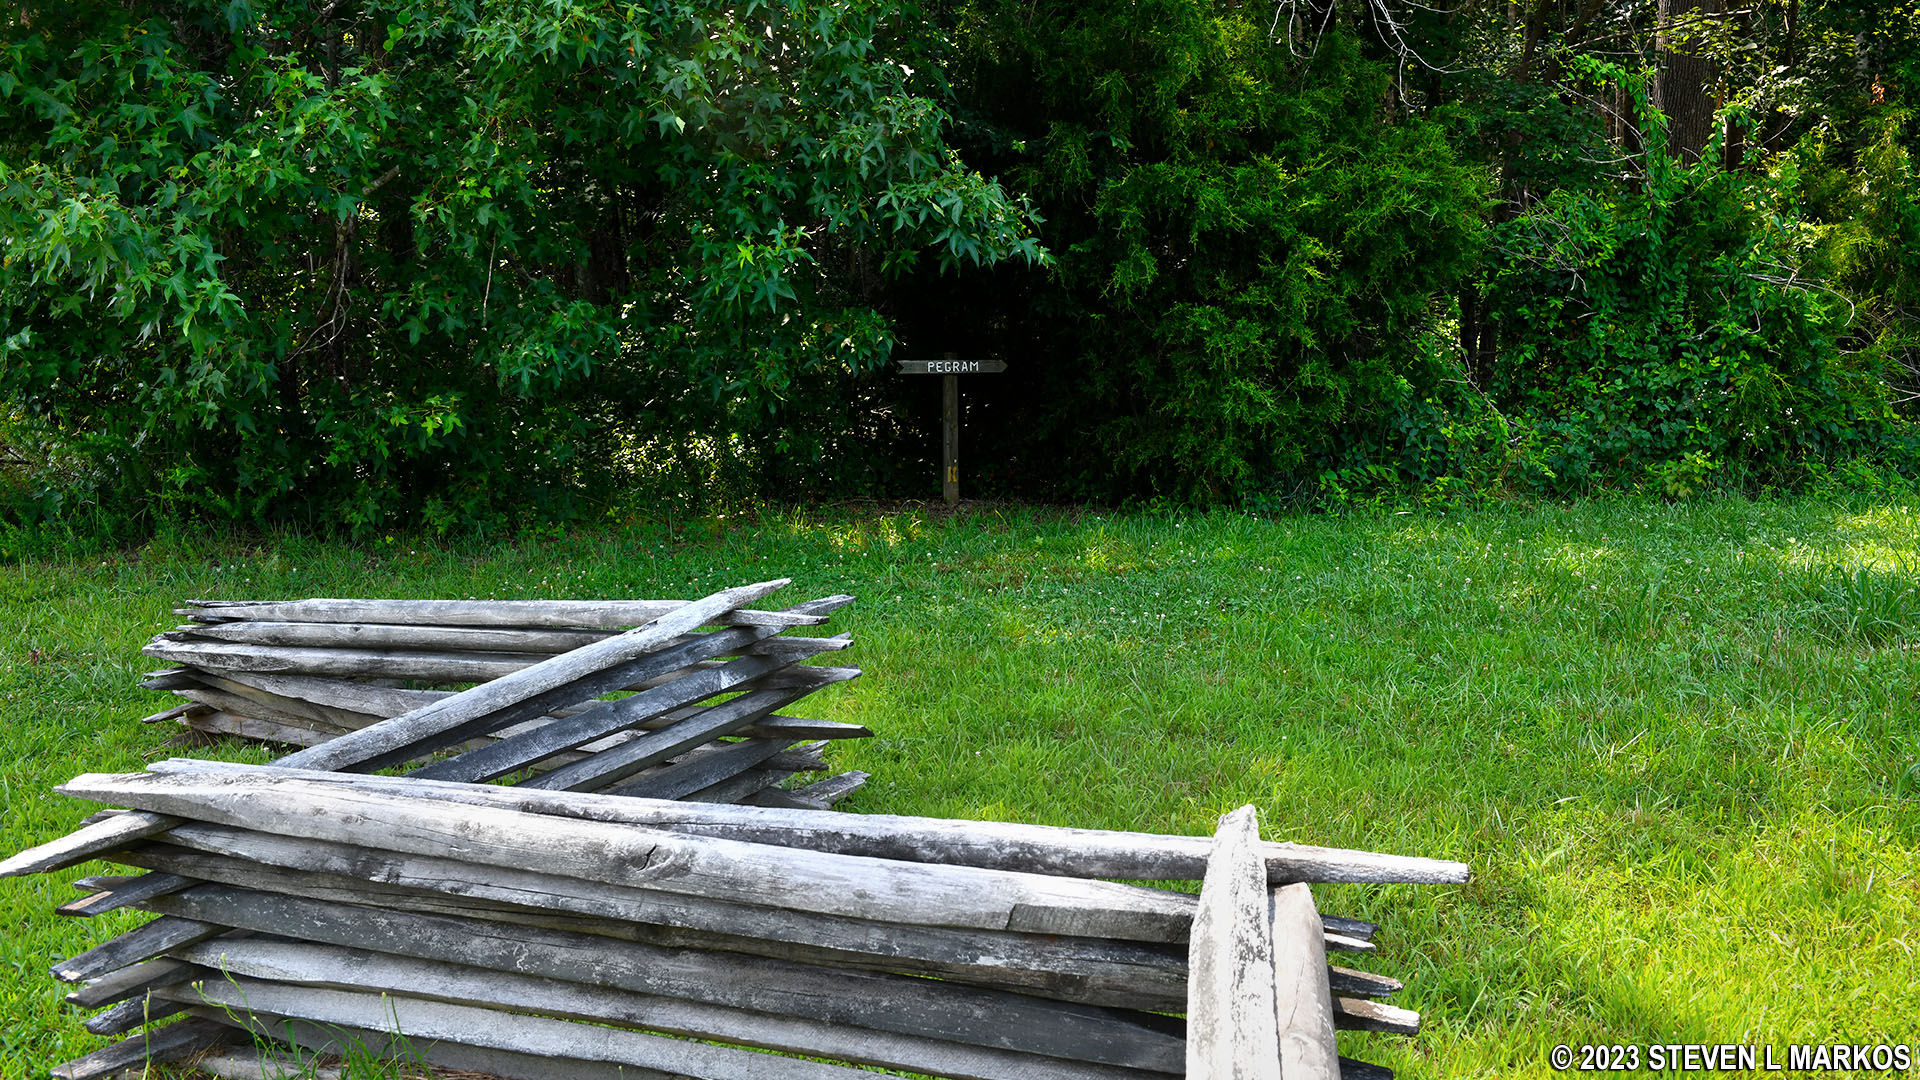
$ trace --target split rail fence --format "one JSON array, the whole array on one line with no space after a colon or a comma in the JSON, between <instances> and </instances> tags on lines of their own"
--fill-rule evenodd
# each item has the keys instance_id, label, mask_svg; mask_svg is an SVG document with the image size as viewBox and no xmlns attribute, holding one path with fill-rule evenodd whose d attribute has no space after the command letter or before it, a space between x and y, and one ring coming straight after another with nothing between
<instances>
[{"instance_id":1,"label":"split rail fence","mask_svg":"<svg viewBox=\"0 0 1920 1080\"><path fill-rule=\"evenodd\" d=\"M175 758L135 774L77 776L60 791L110 805L67 836L0 862L0 875L48 872L99 857L143 872L81 879L84 895L60 910L77 918L133 907L155 919L53 967L92 1031L121 1041L52 1070L57 1080L99 1080L154 1062L199 1057L218 1076L272 1077L275 1055L360 1049L525 1080L674 1077L854 1080L867 1065L959 1080L1107 1080L1383 1077L1388 1071L1336 1056L1335 1028L1414 1034L1419 1016L1383 1002L1401 983L1326 960L1374 950L1374 925L1317 913L1305 882L1461 883L1468 868L1441 860L1261 842L1250 806L1223 817L1213 839L663 799L631 790L656 750L630 750L686 725L756 724L793 685L745 710L720 711L758 690L653 730L626 723L658 702L619 709L659 687L555 715L583 698L693 668L674 682L711 677L749 659L783 671L782 660L745 648L779 630L740 611L776 582L681 605L637 629L580 646L258 767ZM483 782L625 730L633 736L509 786ZM550 778L619 773L592 792ZM370 774L451 749L399 777ZM1203 881L1198 894L1135 882ZM739 659L708 668L696 644ZM730 628L661 647L730 617Z\"/></svg>"},{"instance_id":2,"label":"split rail fence","mask_svg":"<svg viewBox=\"0 0 1920 1080\"><path fill-rule=\"evenodd\" d=\"M177 666L150 675L141 686L170 691L185 702L147 720L175 720L201 733L314 749L304 760L328 762L326 768L367 767L324 744L452 698L458 690L563 660L564 682L537 699L406 745L411 759L384 750L373 767L412 764L422 777L469 780L498 778L553 790L592 790L666 798L824 809L864 784L867 773L843 773L792 791L777 786L791 776L823 770L827 741L871 736L863 726L779 714L816 689L859 676L859 669L800 663L845 649L851 637L787 636L787 629L819 625L854 598L834 595L779 612L743 607L785 583L768 581L696 601L482 601L317 599L277 602L196 602L175 611L191 621L153 638L142 653ZM616 703L595 699L621 689L636 693ZM653 624L643 643L622 629ZM701 702L728 693L741 695L719 705ZM702 618L720 629L695 634Z\"/></svg>"}]
</instances>

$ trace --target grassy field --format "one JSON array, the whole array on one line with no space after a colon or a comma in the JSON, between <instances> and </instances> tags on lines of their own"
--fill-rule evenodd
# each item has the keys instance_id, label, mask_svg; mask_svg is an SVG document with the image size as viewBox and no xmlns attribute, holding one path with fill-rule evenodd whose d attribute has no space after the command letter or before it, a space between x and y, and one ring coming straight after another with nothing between
<instances>
[{"instance_id":1,"label":"grassy field","mask_svg":"<svg viewBox=\"0 0 1920 1080\"><path fill-rule=\"evenodd\" d=\"M129 770L170 753L167 730L135 722L169 700L134 688L141 644L179 598L376 595L521 598L690 595L784 574L792 601L844 590L860 598L828 628L853 632L862 679L809 698L810 715L869 724L879 737L835 747L835 764L875 774L847 809L1205 833L1219 812L1252 801L1270 838L1466 860L1476 873L1467 887L1319 887L1321 909L1383 923L1381 951L1367 964L1409 983L1396 1001L1425 1015L1420 1037L1341 1036L1346 1049L1418 1077L1545 1076L1554 1043L1773 1043L1920 1043L1920 648L1912 569L1920 565L1920 508L1825 502L1610 504L1277 520L979 509L963 513L833 511L606 530L543 542L439 547L399 538L350 547L294 537L256 543L176 537L112 557L0 568L5 852L58 836L93 808L48 791L74 772ZM60 1004L46 966L131 924L133 915L65 923L50 916L82 869L1 884L1 1077L28 1077L98 1044Z\"/></svg>"}]
</instances>

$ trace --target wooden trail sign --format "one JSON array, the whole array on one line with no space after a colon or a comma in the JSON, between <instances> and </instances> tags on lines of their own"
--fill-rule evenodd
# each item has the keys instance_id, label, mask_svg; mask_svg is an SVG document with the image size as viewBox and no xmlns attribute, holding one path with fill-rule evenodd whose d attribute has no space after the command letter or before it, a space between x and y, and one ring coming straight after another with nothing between
<instances>
[{"instance_id":1,"label":"wooden trail sign","mask_svg":"<svg viewBox=\"0 0 1920 1080\"><path fill-rule=\"evenodd\" d=\"M956 506L959 499L958 468L960 415L958 374L1004 373L1007 366L1003 359L995 357L962 360L956 353L947 352L938 360L900 361L900 373L905 374L937 374L943 376L943 462L942 481L943 499L948 506Z\"/></svg>"}]
</instances>

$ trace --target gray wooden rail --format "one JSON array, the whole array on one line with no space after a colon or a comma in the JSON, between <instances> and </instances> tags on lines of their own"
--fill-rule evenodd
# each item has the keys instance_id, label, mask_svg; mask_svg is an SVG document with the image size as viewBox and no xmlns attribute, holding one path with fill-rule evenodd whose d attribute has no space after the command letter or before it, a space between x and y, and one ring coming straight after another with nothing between
<instances>
[{"instance_id":1,"label":"gray wooden rail","mask_svg":"<svg viewBox=\"0 0 1920 1080\"><path fill-rule=\"evenodd\" d=\"M508 1078L846 1078L872 1066L963 1080L1387 1077L1387 1070L1337 1056L1334 1029L1415 1034L1419 1016L1383 1002L1401 983L1326 959L1375 951L1373 924L1317 913L1306 882L1464 882L1462 863L1260 841L1253 807L1224 816L1213 838L831 812L807 801L761 805L674 800L759 783L741 760L779 772L815 767L819 745L792 747L796 735L829 730L772 712L822 679L790 664L808 649L758 649L787 625L814 625L844 597L773 613L743 609L778 582L673 606L576 605L509 612L439 601L431 615L449 629L528 630L553 647L537 662L452 693L358 683L308 671L193 673L195 692L266 701L312 719L351 714L367 720L265 767L175 759L132 774L75 776L61 792L108 805L70 834L0 862L0 876L47 872L101 858L137 872L87 876L61 914L81 919L124 908L152 913L151 921L52 967L94 1034L119 1040L51 1071L58 1080L101 1080L159 1061L194 1059L216 1077L273 1077L275 1053L369 1048ZM269 627L407 626L398 602L309 601L245 607ZM508 770L534 770L537 786L480 782ZM369 771L431 757L430 765L397 777ZM722 704L699 704L718 687L742 691ZM651 621L623 633L600 632L643 615ZM1158 883L1200 880L1198 895Z\"/></svg>"},{"instance_id":2,"label":"gray wooden rail","mask_svg":"<svg viewBox=\"0 0 1920 1080\"><path fill-rule=\"evenodd\" d=\"M1223 818L1199 893L1008 867L1004 854L950 843L931 861L846 853L835 835L866 832L847 815L556 792L175 759L143 774L78 776L61 791L131 809L0 864L0 874L46 871L99 855L149 874L88 879L101 901L74 907L76 917L126 905L158 915L152 922L55 966L74 1006L97 1010L89 1028L123 1041L52 1071L63 1080L91 1080L258 1032L336 1048L346 1032L377 1045L397 1029L431 1059L516 1077L655 1075L850 1078L855 1064L967 1079L1381 1076L1383 1071L1336 1057L1333 1028L1416 1032L1418 1016L1375 1000L1399 988L1394 980L1327 964L1328 952L1372 948L1371 924L1317 915L1305 884L1274 886L1250 807ZM1108 849L1156 853L1170 837L1105 832ZM1418 859L1416 878L1464 880L1465 867ZM224 1050L219 1075L248 1075L243 1052ZM901 830L935 836L947 822L896 818ZM1043 847L1052 830L1007 825ZM1357 851L1348 860L1377 870L1381 858Z\"/></svg>"},{"instance_id":3,"label":"gray wooden rail","mask_svg":"<svg viewBox=\"0 0 1920 1080\"><path fill-rule=\"evenodd\" d=\"M866 727L779 714L815 690L859 675L858 669L804 663L850 647L849 636L788 636L789 629L819 626L851 597L832 596L780 612L748 608L785 583L778 580L724 591L697 601L487 601L314 599L278 602L198 602L177 610L191 621L155 637L142 652L177 666L152 674L142 685L175 693L184 703L147 719L177 722L205 735L234 737L296 748L284 762L326 769L371 769L406 764L423 778L481 780L511 775L527 786L558 790L587 790L798 808L825 808L860 787L866 774L849 772L789 791L787 778L824 769L817 741L866 737ZM461 688L478 683L487 689L448 705ZM740 695L717 705L704 702L733 692Z\"/></svg>"}]
</instances>

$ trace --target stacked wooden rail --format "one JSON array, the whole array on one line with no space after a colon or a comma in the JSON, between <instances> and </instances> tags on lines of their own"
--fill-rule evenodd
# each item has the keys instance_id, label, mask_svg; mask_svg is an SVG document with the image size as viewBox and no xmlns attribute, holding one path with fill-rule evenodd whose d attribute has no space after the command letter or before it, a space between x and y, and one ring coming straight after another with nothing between
<instances>
[{"instance_id":1,"label":"stacked wooden rail","mask_svg":"<svg viewBox=\"0 0 1920 1080\"><path fill-rule=\"evenodd\" d=\"M338 1053L346 1042L413 1053L427 1063L521 1077L856 1078L856 1064L971 1080L1147 1080L1165 1076L1240 1077L1285 1077L1380 1077L1387 1071L1333 1056L1332 1028L1414 1033L1419 1017L1378 1000L1401 988L1397 980L1325 962L1325 954L1372 952L1373 925L1316 914L1303 882L1461 882L1461 863L1257 841L1250 807L1227 817L1216 839L674 801L177 759L135 774L78 776L62 792L114 805L72 835L0 863L0 874L43 872L99 856L147 873L85 880L93 892L63 909L76 917L132 906L157 919L54 967L96 1032L124 1040L52 1071L60 1080L96 1080L153 1060L181 1059L217 1045L220 1075L270 1075L272 1051L235 1050L253 1036ZM1130 883L1206 878L1200 895Z\"/></svg>"},{"instance_id":2,"label":"stacked wooden rail","mask_svg":"<svg viewBox=\"0 0 1920 1080\"><path fill-rule=\"evenodd\" d=\"M691 605L681 601L491 601L314 599L278 602L197 602L176 611L191 621L152 640L143 653L178 666L150 675L142 686L172 691L184 703L147 719L176 720L198 731L308 749L444 702L460 690L573 656L573 689L548 691L539 703L408 747L412 757L381 756L378 765L416 764L421 775L468 780L509 776L536 787L823 809L862 785L867 774L846 772L789 792L778 786L791 776L823 770L827 741L871 735L860 725L803 719L778 713L818 688L855 677L858 669L800 663L848 647L850 637L792 637L783 630L820 625L852 597L831 596L779 612L744 607L784 583L771 582L718 594ZM656 625L672 619L673 631L651 633L645 651L634 655L626 628ZM637 692L619 703L596 700L616 690ZM695 634L694 616L721 629ZM731 692L742 696L718 705L709 699ZM612 667L587 658L619 655Z\"/></svg>"}]
</instances>

